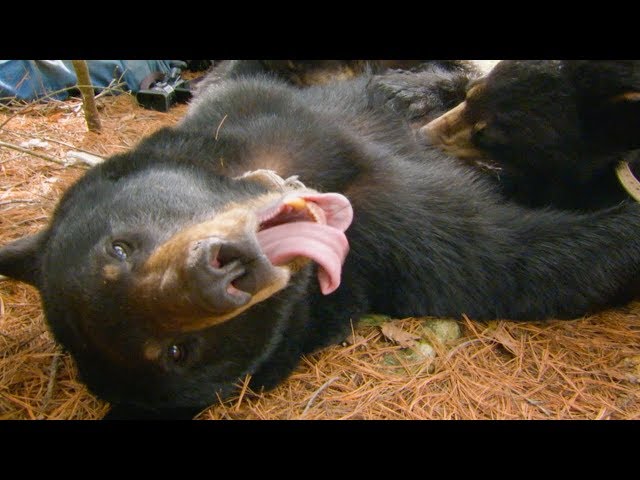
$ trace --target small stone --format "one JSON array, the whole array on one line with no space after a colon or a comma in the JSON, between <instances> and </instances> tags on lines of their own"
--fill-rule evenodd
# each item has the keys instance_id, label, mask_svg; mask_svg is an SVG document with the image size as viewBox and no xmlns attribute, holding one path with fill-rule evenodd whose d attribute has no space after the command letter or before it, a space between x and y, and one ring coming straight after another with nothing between
<instances>
[{"instance_id":1,"label":"small stone","mask_svg":"<svg viewBox=\"0 0 640 480\"><path fill-rule=\"evenodd\" d=\"M413 348L416 353L425 358L432 358L436 357L436 352L432 345L426 342L417 342Z\"/></svg>"},{"instance_id":2,"label":"small stone","mask_svg":"<svg viewBox=\"0 0 640 480\"><path fill-rule=\"evenodd\" d=\"M423 328L426 332L434 334L441 343L445 343L453 341L461 337L462 333L459 323L457 321L448 319L429 319L423 322Z\"/></svg>"}]
</instances>

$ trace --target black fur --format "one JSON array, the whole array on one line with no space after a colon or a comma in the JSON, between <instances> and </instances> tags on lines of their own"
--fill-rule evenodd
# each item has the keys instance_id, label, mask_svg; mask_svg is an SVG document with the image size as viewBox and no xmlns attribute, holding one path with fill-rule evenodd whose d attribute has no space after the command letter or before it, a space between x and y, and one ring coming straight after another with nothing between
<instances>
[{"instance_id":1,"label":"black fur","mask_svg":"<svg viewBox=\"0 0 640 480\"><path fill-rule=\"evenodd\" d=\"M384 72L390 70L419 71L428 66L435 66L452 71L474 72L475 69L471 63L458 60L231 60L223 61L216 65L209 76L209 80L245 77L251 77L262 74L267 74L292 84L300 86L309 86L319 83L313 82L314 78L323 81L347 72L351 76L357 76L366 72L372 74Z\"/></svg>"},{"instance_id":2,"label":"black fur","mask_svg":"<svg viewBox=\"0 0 640 480\"><path fill-rule=\"evenodd\" d=\"M436 64L425 64L419 71L398 70L382 73L373 77L370 87L370 91L376 104L394 113L407 119L414 128L421 126L452 108L464 100L467 89L470 82L480 77L480 72L473 69L471 65L466 68L453 68Z\"/></svg>"},{"instance_id":3,"label":"black fur","mask_svg":"<svg viewBox=\"0 0 640 480\"><path fill-rule=\"evenodd\" d=\"M634 298L640 269L640 205L628 202L602 212L583 214L558 211L529 210L504 201L492 184L471 168L417 142L405 119L380 106L370 76L325 87L294 88L269 77L214 83L195 100L186 118L175 127L159 130L130 151L115 156L91 170L64 195L48 227L28 248L5 247L0 253L0 272L35 284L41 291L47 320L57 340L75 357L81 377L93 392L114 405L113 417L187 417L233 392L238 381L251 374L253 389L272 388L287 377L302 355L344 338L350 330L350 321L369 311L400 317L426 315L488 319L538 320L552 317L571 318ZM150 327L149 315L131 289L140 265L158 244L192 223L206 218L229 202L244 203L267 189L253 181L231 179L256 168L276 168L282 177L297 175L309 187L326 192L343 192L354 206L354 222L346 232L351 248L343 269L341 286L329 296L320 293L311 264L293 277L288 287L229 321L200 331L166 333ZM109 248L114 239L124 239L129 249L126 262L114 258ZM153 362L142 355L143 346L152 339L166 352ZM105 264L115 264L121 273L117 281L106 282L100 273ZM185 353L178 361L166 353L171 345L179 345ZM19 270L20 256L24 259L24 274Z\"/></svg>"},{"instance_id":4,"label":"black fur","mask_svg":"<svg viewBox=\"0 0 640 480\"><path fill-rule=\"evenodd\" d=\"M612 206L628 197L616 178L615 167L622 160L635 162L638 156L633 150L640 147L640 96L624 99L624 94L640 92L640 61L591 61L587 60L543 61L501 61L487 77L474 83L476 94L468 97L462 116L463 123L474 130L470 142L478 151L480 159L493 165L492 172L506 196L528 206L549 206L579 210L590 210Z\"/></svg>"}]
</instances>

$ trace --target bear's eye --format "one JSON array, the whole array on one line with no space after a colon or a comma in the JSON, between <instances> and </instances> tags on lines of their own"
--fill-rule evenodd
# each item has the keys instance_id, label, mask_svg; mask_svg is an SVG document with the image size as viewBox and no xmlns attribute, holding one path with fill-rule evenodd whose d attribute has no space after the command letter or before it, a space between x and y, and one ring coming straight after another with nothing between
<instances>
[{"instance_id":1,"label":"bear's eye","mask_svg":"<svg viewBox=\"0 0 640 480\"><path fill-rule=\"evenodd\" d=\"M120 241L114 241L111 246L111 254L116 258L122 261L127 260L131 251L131 247L127 243Z\"/></svg>"},{"instance_id":2,"label":"bear's eye","mask_svg":"<svg viewBox=\"0 0 640 480\"><path fill-rule=\"evenodd\" d=\"M182 345L175 344L168 347L167 352L168 358L172 361L176 363L183 362L186 358L186 348Z\"/></svg>"},{"instance_id":3,"label":"bear's eye","mask_svg":"<svg viewBox=\"0 0 640 480\"><path fill-rule=\"evenodd\" d=\"M486 129L487 127L487 122L483 121L479 121L475 123L474 127L473 127L476 132L480 132Z\"/></svg>"},{"instance_id":4,"label":"bear's eye","mask_svg":"<svg viewBox=\"0 0 640 480\"><path fill-rule=\"evenodd\" d=\"M487 127L487 123L483 121L480 121L475 124L473 128L472 139L473 143L479 147L490 147L493 143Z\"/></svg>"}]
</instances>

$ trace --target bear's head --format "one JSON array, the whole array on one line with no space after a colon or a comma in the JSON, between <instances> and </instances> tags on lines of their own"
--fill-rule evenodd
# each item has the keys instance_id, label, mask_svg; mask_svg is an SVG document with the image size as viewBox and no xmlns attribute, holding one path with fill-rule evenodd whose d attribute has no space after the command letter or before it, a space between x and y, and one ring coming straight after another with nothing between
<instances>
[{"instance_id":1,"label":"bear's head","mask_svg":"<svg viewBox=\"0 0 640 480\"><path fill-rule=\"evenodd\" d=\"M95 394L117 406L153 413L184 411L192 413L230 394L238 380L254 372L273 353L293 322L304 321L291 313L301 305L309 288L319 288L325 295L337 288L348 245L344 232L352 220L351 206L343 195L313 191L296 182L286 182L271 172L255 172L233 178L219 175L186 162L164 161L136 151L116 156L91 170L66 192L46 229L0 248L0 273L38 287L48 322L56 339L75 357L81 378Z\"/></svg>"},{"instance_id":2,"label":"bear's head","mask_svg":"<svg viewBox=\"0 0 640 480\"><path fill-rule=\"evenodd\" d=\"M461 158L486 161L519 172L547 175L565 175L569 178L590 178L592 174L620 160L620 156L609 157L608 154L622 152L640 147L640 137L636 134L640 126L640 62L628 60L589 61L513 60L499 62L487 76L471 83L464 102L422 128L422 132L435 144Z\"/></svg>"}]
</instances>

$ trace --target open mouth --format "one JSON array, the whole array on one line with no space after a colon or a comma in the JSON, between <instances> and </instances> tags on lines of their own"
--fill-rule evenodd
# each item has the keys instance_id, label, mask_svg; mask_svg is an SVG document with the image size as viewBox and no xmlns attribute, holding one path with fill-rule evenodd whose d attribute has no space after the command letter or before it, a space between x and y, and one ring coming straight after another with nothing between
<instances>
[{"instance_id":1,"label":"open mouth","mask_svg":"<svg viewBox=\"0 0 640 480\"><path fill-rule=\"evenodd\" d=\"M228 209L211 220L199 223L180 231L156 249L142 266L136 286L136 295L147 300L145 312L157 312L155 321L162 328L188 331L201 329L232 319L252 306L265 300L287 286L292 274L308 261L316 261L318 283L323 294L330 294L340 286L342 266L350 247L344 233L353 219L352 207L344 196L334 193L321 194L310 190L294 190L260 207L243 206Z\"/></svg>"},{"instance_id":2,"label":"open mouth","mask_svg":"<svg viewBox=\"0 0 640 480\"><path fill-rule=\"evenodd\" d=\"M267 206L257 212L259 225L257 235L258 242L263 252L273 265L280 266L290 263L300 256L313 260L319 265L318 278L322 293L327 295L339 287L341 275L341 269L349 249L349 244L343 232L347 229L353 218L352 208L345 196L336 193L292 192L273 204Z\"/></svg>"}]
</instances>

